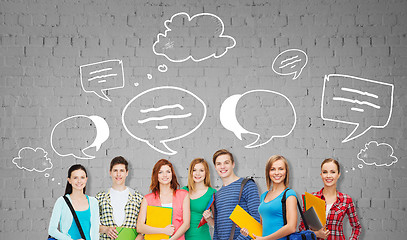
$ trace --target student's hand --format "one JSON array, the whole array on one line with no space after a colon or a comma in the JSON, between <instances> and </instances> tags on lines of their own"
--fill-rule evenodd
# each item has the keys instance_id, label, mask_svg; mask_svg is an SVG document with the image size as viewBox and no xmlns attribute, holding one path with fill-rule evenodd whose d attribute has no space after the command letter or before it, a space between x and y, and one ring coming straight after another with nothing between
<instances>
[{"instance_id":1,"label":"student's hand","mask_svg":"<svg viewBox=\"0 0 407 240\"><path fill-rule=\"evenodd\" d=\"M112 239L116 239L118 237L118 233L115 227L110 227L104 226L103 229L103 233L105 233Z\"/></svg>"},{"instance_id":2,"label":"student's hand","mask_svg":"<svg viewBox=\"0 0 407 240\"><path fill-rule=\"evenodd\" d=\"M170 225L166 226L163 230L163 233L169 236L172 236L174 234L175 230L175 229L174 225Z\"/></svg>"},{"instance_id":3,"label":"student's hand","mask_svg":"<svg viewBox=\"0 0 407 240\"><path fill-rule=\"evenodd\" d=\"M206 210L203 212L203 216L205 220L212 217L212 214L210 210Z\"/></svg>"},{"instance_id":4,"label":"student's hand","mask_svg":"<svg viewBox=\"0 0 407 240\"><path fill-rule=\"evenodd\" d=\"M325 226L319 230L314 232L318 238L327 239L330 233L330 231L325 229Z\"/></svg>"},{"instance_id":5,"label":"student's hand","mask_svg":"<svg viewBox=\"0 0 407 240\"><path fill-rule=\"evenodd\" d=\"M259 240L264 240L265 238L266 237L257 236L254 234L253 233L254 239Z\"/></svg>"},{"instance_id":6,"label":"student's hand","mask_svg":"<svg viewBox=\"0 0 407 240\"><path fill-rule=\"evenodd\" d=\"M242 228L241 227L240 232L244 237L247 237L249 233L249 232L246 228Z\"/></svg>"}]
</instances>

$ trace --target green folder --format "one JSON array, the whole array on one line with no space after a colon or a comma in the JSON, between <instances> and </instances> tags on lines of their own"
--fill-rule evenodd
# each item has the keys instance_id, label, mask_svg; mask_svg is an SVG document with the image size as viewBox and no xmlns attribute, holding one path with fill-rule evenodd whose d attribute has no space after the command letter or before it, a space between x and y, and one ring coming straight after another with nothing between
<instances>
[{"instance_id":1,"label":"green folder","mask_svg":"<svg viewBox=\"0 0 407 240\"><path fill-rule=\"evenodd\" d=\"M136 229L132 228L116 227L116 229L118 233L118 238L117 236L116 240L133 240L137 237L138 233L137 233Z\"/></svg>"}]
</instances>

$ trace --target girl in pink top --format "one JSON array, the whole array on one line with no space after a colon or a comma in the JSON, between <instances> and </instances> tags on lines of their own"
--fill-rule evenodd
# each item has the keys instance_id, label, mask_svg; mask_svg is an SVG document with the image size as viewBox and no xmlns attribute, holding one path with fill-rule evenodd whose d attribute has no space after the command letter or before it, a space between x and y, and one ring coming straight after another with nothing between
<instances>
[{"instance_id":1,"label":"girl in pink top","mask_svg":"<svg viewBox=\"0 0 407 240\"><path fill-rule=\"evenodd\" d=\"M179 189L179 184L172 165L167 159L160 159L154 166L151 179L150 189L152 193L146 195L142 201L137 222L137 232L144 234L165 234L171 236L170 240L178 239L183 240L185 239L184 234L188 229L190 225L190 201L187 191ZM172 207L173 209L172 224L167 226L164 228L157 228L146 225L147 205L155 206Z\"/></svg>"}]
</instances>

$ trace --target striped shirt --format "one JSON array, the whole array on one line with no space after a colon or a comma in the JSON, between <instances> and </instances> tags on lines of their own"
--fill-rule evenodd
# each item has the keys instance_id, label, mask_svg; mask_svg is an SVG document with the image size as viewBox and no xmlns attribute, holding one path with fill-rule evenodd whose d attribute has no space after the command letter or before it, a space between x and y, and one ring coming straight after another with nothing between
<instances>
[{"instance_id":1,"label":"striped shirt","mask_svg":"<svg viewBox=\"0 0 407 240\"><path fill-rule=\"evenodd\" d=\"M231 230L234 223L228 218L236 206L238 202L239 194L243 178L239 178L239 179L226 186L222 186L222 187L219 191L215 193L214 214L214 218L215 224L214 231L213 240L228 240L230 236ZM258 221L260 222L260 216L258 210L260 202L259 194L257 186L254 181L248 181L243 189L241 199L239 205L247 212ZM251 239L249 236L245 237L240 234L240 228L236 226L234 237L235 240Z\"/></svg>"}]
</instances>

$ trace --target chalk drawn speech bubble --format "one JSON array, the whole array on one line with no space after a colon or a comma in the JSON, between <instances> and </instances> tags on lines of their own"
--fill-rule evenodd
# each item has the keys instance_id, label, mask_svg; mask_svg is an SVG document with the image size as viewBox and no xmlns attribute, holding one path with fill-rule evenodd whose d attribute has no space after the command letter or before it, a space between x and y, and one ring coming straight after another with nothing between
<instances>
[{"instance_id":1,"label":"chalk drawn speech bubble","mask_svg":"<svg viewBox=\"0 0 407 240\"><path fill-rule=\"evenodd\" d=\"M242 94L238 94L228 97L223 103L220 110L220 120L222 125L228 130L233 132L239 140L242 140L242 135L245 134L253 135L257 138L255 141L245 146L245 148L256 148L268 143L274 138L285 137L289 135L293 130L296 124L296 112L293 104L285 95L271 90L253 90Z\"/></svg>"},{"instance_id":2,"label":"chalk drawn speech bubble","mask_svg":"<svg viewBox=\"0 0 407 240\"><path fill-rule=\"evenodd\" d=\"M339 74L330 74L325 76L322 94L321 109L321 116L324 120L349 124L356 125L355 129L341 142L344 143L359 137L372 128L383 128L387 126L390 120L392 114L393 102L394 85L377 81Z\"/></svg>"},{"instance_id":3,"label":"chalk drawn speech bubble","mask_svg":"<svg viewBox=\"0 0 407 240\"><path fill-rule=\"evenodd\" d=\"M123 88L124 86L124 79L123 62L120 60L108 60L106 61L98 62L84 65L80 66L80 73L81 85L83 90L88 93L93 93L104 100L111 101L111 99L106 95L106 91L114 89Z\"/></svg>"},{"instance_id":4,"label":"chalk drawn speech bubble","mask_svg":"<svg viewBox=\"0 0 407 240\"><path fill-rule=\"evenodd\" d=\"M57 123L52 130L50 140L52 149L60 156L73 156L79 159L93 159L96 157L87 154L86 151L91 148L95 147L97 152L103 143L108 139L110 132L107 122L99 116L75 115L64 119ZM90 135L90 141L93 137L94 139L91 145L87 146L86 147L87 141L86 135ZM96 136L94 137L94 129L96 129Z\"/></svg>"},{"instance_id":5,"label":"chalk drawn speech bubble","mask_svg":"<svg viewBox=\"0 0 407 240\"><path fill-rule=\"evenodd\" d=\"M143 92L134 97L124 108L122 114L122 122L125 129L130 136L149 145L150 147L159 152L168 155L173 155L178 152L168 147L167 143L185 137L198 129L206 118L207 108L204 102L198 97L190 91L178 87L168 86L163 86L150 89Z\"/></svg>"},{"instance_id":6,"label":"chalk drawn speech bubble","mask_svg":"<svg viewBox=\"0 0 407 240\"><path fill-rule=\"evenodd\" d=\"M394 151L392 146L386 143L379 143L375 141L370 141L369 143L365 144L365 148L360 150L359 154L358 152L357 158L365 164L367 165L384 166L390 166L397 162L398 161L397 157L394 156Z\"/></svg>"},{"instance_id":7,"label":"chalk drawn speech bubble","mask_svg":"<svg viewBox=\"0 0 407 240\"><path fill-rule=\"evenodd\" d=\"M298 49L289 49L282 52L274 59L272 64L272 68L274 72L280 75L294 75L293 80L297 79L300 75L302 72L308 61L308 57L306 53L302 50Z\"/></svg>"},{"instance_id":8,"label":"chalk drawn speech bubble","mask_svg":"<svg viewBox=\"0 0 407 240\"><path fill-rule=\"evenodd\" d=\"M19 169L23 169L29 171L43 172L46 170L50 169L54 166L53 165L50 158L47 157L48 153L42 148L38 147L34 149L35 148L28 147L24 147L20 149L18 153L18 157L13 158L12 163L16 165Z\"/></svg>"},{"instance_id":9,"label":"chalk drawn speech bubble","mask_svg":"<svg viewBox=\"0 0 407 240\"><path fill-rule=\"evenodd\" d=\"M158 33L157 38L152 47L154 53L165 57L172 62L183 62L189 59L198 62L205 60L212 57L219 58L226 54L228 50L232 48L236 45L236 40L232 37L224 34L224 22L217 16L210 13L203 13L197 14L191 17L186 12L181 12L172 16L171 19L165 21L164 25L166 29L164 34ZM194 42L198 40L207 41L206 46L195 46L195 44L189 45Z\"/></svg>"}]
</instances>

